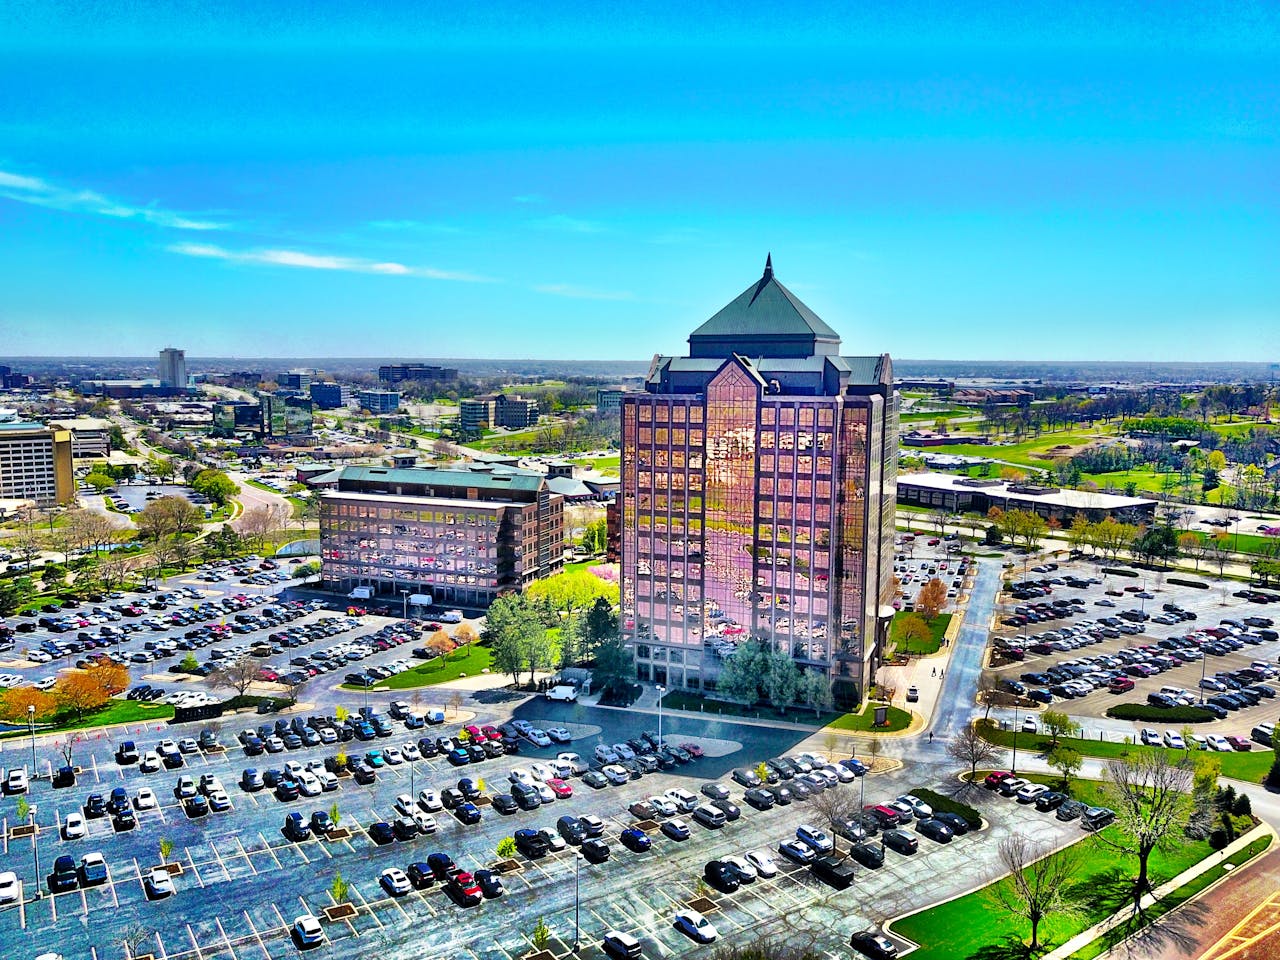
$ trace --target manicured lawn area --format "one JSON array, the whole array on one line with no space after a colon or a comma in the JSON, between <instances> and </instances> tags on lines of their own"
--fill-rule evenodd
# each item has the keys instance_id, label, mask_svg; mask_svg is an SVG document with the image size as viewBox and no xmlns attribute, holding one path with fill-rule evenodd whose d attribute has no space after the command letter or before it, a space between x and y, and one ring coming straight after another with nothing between
<instances>
[{"instance_id":1,"label":"manicured lawn area","mask_svg":"<svg viewBox=\"0 0 1280 960\"><path fill-rule=\"evenodd\" d=\"M916 960L955 960L972 957L987 947L1003 947L1006 938L1025 939L1029 934L1029 924L1009 916L995 905L991 892L994 885L917 913L893 924L893 931L922 945L912 956ZM1126 901L1129 880L1136 874L1136 859L1119 853L1114 847L1083 832L1077 850L1081 859L1073 887L1083 909L1078 917L1049 916L1040 925L1041 940L1059 944L1111 914ZM1187 841L1168 851L1156 851L1150 858L1149 873L1153 887L1159 885L1213 852L1206 841ZM1071 793L1085 802L1094 802L1098 796L1099 783L1091 781L1076 781ZM1102 832L1101 837L1118 837L1118 828L1113 825ZM1035 781L1055 783L1056 777L1029 776Z\"/></svg>"},{"instance_id":2,"label":"manicured lawn area","mask_svg":"<svg viewBox=\"0 0 1280 960\"><path fill-rule=\"evenodd\" d=\"M826 725L830 728L859 732L892 732L906 729L911 721L911 715L908 711L889 705L886 715L887 726L873 727L875 716L874 704L867 703L862 713L848 713L841 715Z\"/></svg>"},{"instance_id":3,"label":"manicured lawn area","mask_svg":"<svg viewBox=\"0 0 1280 960\"><path fill-rule=\"evenodd\" d=\"M1262 853L1271 845L1272 837L1264 836L1252 842L1244 848L1165 896L1146 911L1147 924L1153 922L1211 885L1232 869L1245 863ZM1071 955L1070 960L1091 960L1115 946L1124 938L1136 932L1125 924L1121 924Z\"/></svg>"},{"instance_id":4,"label":"manicured lawn area","mask_svg":"<svg viewBox=\"0 0 1280 960\"><path fill-rule=\"evenodd\" d=\"M374 685L371 690L394 690L409 689L442 683L457 678L462 674L474 676L491 667L492 655L489 648L479 643L474 643L468 647L456 649L444 657L440 657L395 675ZM340 687L345 690L362 690L363 688L344 683Z\"/></svg>"},{"instance_id":5,"label":"manicured lawn area","mask_svg":"<svg viewBox=\"0 0 1280 960\"><path fill-rule=\"evenodd\" d=\"M1221 776L1259 784L1268 771L1274 758L1273 750L1256 749L1247 752L1213 753L1213 757L1221 763ZM1175 760L1183 758L1188 752L1181 750L1078 738L1059 738L1059 742L1076 750L1084 756L1104 758L1115 758L1143 751L1162 750ZM1041 734L1017 733L984 726L982 736L994 743L1007 747L1013 747L1015 734L1018 750L1035 754L1046 754L1050 748L1050 738Z\"/></svg>"},{"instance_id":6,"label":"manicured lawn area","mask_svg":"<svg viewBox=\"0 0 1280 960\"><path fill-rule=\"evenodd\" d=\"M899 629L907 613L900 611L894 617L891 629L891 637L899 653L913 653L919 655L931 654L937 652L940 647L943 636L951 620L951 614L940 614L930 622L926 621L930 631L930 638L924 641L918 640L912 641L909 646L900 638Z\"/></svg>"},{"instance_id":7,"label":"manicured lawn area","mask_svg":"<svg viewBox=\"0 0 1280 960\"><path fill-rule=\"evenodd\" d=\"M837 719L841 716L830 711L816 713L811 709L796 706L786 711L780 711L764 705L749 706L737 703L712 699L708 696L673 689L663 696L662 704L665 708L748 718L775 719L820 726Z\"/></svg>"},{"instance_id":8,"label":"manicured lawn area","mask_svg":"<svg viewBox=\"0 0 1280 960\"><path fill-rule=\"evenodd\" d=\"M68 730L80 730L116 724L167 720L174 715L174 706L167 704L143 703L121 699L113 699L104 707L79 719L72 715L46 726L37 726L37 732L43 735ZM3 737L27 736L26 730L6 732Z\"/></svg>"}]
</instances>

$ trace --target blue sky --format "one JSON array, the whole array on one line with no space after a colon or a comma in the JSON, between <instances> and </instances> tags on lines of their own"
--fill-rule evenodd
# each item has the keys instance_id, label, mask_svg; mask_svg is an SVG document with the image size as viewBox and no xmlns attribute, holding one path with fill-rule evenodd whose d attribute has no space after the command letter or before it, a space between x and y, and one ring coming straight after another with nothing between
<instances>
[{"instance_id":1,"label":"blue sky","mask_svg":"<svg viewBox=\"0 0 1280 960\"><path fill-rule=\"evenodd\" d=\"M780 278L843 334L846 350L915 358L1068 359L1280 359L1280 15L1274 5L981 4L981 14L944 4L730 4L632 6L528 4L403 13L400 4L231 5L189 1L102 14L109 5L27 3L0 12L0 354L148 354L171 342L195 355L641 358L682 349L688 332L757 277L769 250Z\"/></svg>"}]
</instances>

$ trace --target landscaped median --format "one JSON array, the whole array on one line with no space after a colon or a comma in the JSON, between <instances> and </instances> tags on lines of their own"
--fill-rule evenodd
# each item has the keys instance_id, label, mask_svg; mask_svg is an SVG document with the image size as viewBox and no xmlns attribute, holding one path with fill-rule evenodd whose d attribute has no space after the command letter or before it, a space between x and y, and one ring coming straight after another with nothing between
<instances>
[{"instance_id":1,"label":"landscaped median","mask_svg":"<svg viewBox=\"0 0 1280 960\"><path fill-rule=\"evenodd\" d=\"M1113 759L1148 752L1162 751L1175 761L1183 759L1195 751L1121 743L1084 738L1059 736L1056 744L1075 750L1083 756L1107 759ZM1263 749L1244 752L1213 752L1209 755L1219 762L1221 776L1255 783L1260 783L1277 755L1271 750ZM1048 754L1052 749L1052 737L1041 733L1024 733L1012 730L1002 730L992 721L978 721L978 728L983 738L1000 746L1010 748L1014 746L1031 754Z\"/></svg>"},{"instance_id":2,"label":"landscaped median","mask_svg":"<svg viewBox=\"0 0 1280 960\"><path fill-rule=\"evenodd\" d=\"M490 648L482 643L477 642L464 647L460 647L445 655L440 656L378 682L368 689L375 690L398 690L415 688L443 683L464 676L476 676L491 669L492 655ZM340 689L360 691L366 688L351 684L343 683Z\"/></svg>"},{"instance_id":3,"label":"landscaped median","mask_svg":"<svg viewBox=\"0 0 1280 960\"><path fill-rule=\"evenodd\" d=\"M80 718L71 715L58 718L50 723L36 725L36 733L41 736L67 731L82 730L113 725L168 720L174 716L173 705L118 699L112 699L105 706L93 711L88 711ZM0 732L0 738L6 738L30 735L24 723L19 729Z\"/></svg>"},{"instance_id":4,"label":"landscaped median","mask_svg":"<svg viewBox=\"0 0 1280 960\"><path fill-rule=\"evenodd\" d=\"M1013 886L1009 874L987 886L888 923L894 934L921 945L910 955L916 960L953 960L978 956L1023 956L1030 931L1030 923L1001 906L1000 890ZM1040 944L1061 946L1117 914L1133 914L1133 879L1137 872L1137 859L1117 846L1122 837L1120 825L1112 824L1096 834L1081 832L1080 839L1068 845L1078 858L1066 890L1073 909L1049 912L1039 923ZM1139 919L1119 924L1111 935L1116 940L1130 936L1157 917L1185 901L1223 874L1222 863L1241 863L1262 851L1270 843L1270 834L1263 843L1250 843L1237 854L1221 857L1208 840L1183 837L1166 849L1156 848L1150 856L1148 875L1151 889L1161 892L1161 897L1149 905ZM1106 806L1108 798L1100 781L1075 780L1069 793L1088 806ZM1095 941L1072 946L1071 960L1087 960L1104 951L1109 944ZM1211 857L1207 873L1165 891L1160 888ZM1021 773L1022 778L1058 787L1058 777ZM978 772L979 783L986 772Z\"/></svg>"},{"instance_id":5,"label":"landscaped median","mask_svg":"<svg viewBox=\"0 0 1280 960\"><path fill-rule=\"evenodd\" d=\"M844 731L893 733L907 729L912 719L911 712L888 705L885 726L874 726L876 703L868 703L856 711L842 714L834 711L818 711L798 705L782 710L763 703L751 705L713 699L704 694L673 690L662 697L662 708L751 719L775 720Z\"/></svg>"}]
</instances>

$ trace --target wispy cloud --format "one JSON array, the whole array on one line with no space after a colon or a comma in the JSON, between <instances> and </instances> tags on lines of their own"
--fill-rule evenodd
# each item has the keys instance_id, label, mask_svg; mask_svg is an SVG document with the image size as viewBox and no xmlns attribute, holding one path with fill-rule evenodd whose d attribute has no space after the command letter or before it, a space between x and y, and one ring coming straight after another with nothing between
<instances>
[{"instance_id":1,"label":"wispy cloud","mask_svg":"<svg viewBox=\"0 0 1280 960\"><path fill-rule=\"evenodd\" d=\"M400 263L283 249L234 250L211 244L179 243L165 248L170 252L187 256L250 264L357 273L417 277L431 279L474 283L495 282L491 278L463 272L442 270L430 267L411 266Z\"/></svg>"},{"instance_id":2,"label":"wispy cloud","mask_svg":"<svg viewBox=\"0 0 1280 960\"><path fill-rule=\"evenodd\" d=\"M42 179L0 171L0 196L19 202L58 210L140 221L156 226L181 230L204 231L227 229L229 224L196 218L152 205L141 206L116 201L90 190L80 190L65 188Z\"/></svg>"},{"instance_id":3,"label":"wispy cloud","mask_svg":"<svg viewBox=\"0 0 1280 960\"><path fill-rule=\"evenodd\" d=\"M539 194L534 193L517 195L512 198L515 203L522 204L540 204L545 202L545 197Z\"/></svg>"},{"instance_id":4,"label":"wispy cloud","mask_svg":"<svg viewBox=\"0 0 1280 960\"><path fill-rule=\"evenodd\" d=\"M562 214L557 214L531 221L531 225L539 229L582 234L593 234L602 232L606 229L603 224Z\"/></svg>"},{"instance_id":5,"label":"wispy cloud","mask_svg":"<svg viewBox=\"0 0 1280 960\"><path fill-rule=\"evenodd\" d=\"M383 220L368 221L368 226L377 230L452 234L462 233L461 228L451 224L421 221L410 219L389 219Z\"/></svg>"},{"instance_id":6,"label":"wispy cloud","mask_svg":"<svg viewBox=\"0 0 1280 960\"><path fill-rule=\"evenodd\" d=\"M634 294L628 291L610 291L587 288L571 284L559 283L539 285L533 288L536 292L551 295L575 299L614 301L625 301L634 299Z\"/></svg>"}]
</instances>

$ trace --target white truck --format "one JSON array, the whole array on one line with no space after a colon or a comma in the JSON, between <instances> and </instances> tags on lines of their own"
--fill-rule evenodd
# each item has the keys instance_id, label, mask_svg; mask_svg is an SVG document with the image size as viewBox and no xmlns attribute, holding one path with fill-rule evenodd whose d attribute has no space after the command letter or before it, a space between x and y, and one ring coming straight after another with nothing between
<instances>
[{"instance_id":1,"label":"white truck","mask_svg":"<svg viewBox=\"0 0 1280 960\"><path fill-rule=\"evenodd\" d=\"M578 693L577 689L571 685L557 685L547 689L545 696L550 700L574 702L577 699Z\"/></svg>"},{"instance_id":2,"label":"white truck","mask_svg":"<svg viewBox=\"0 0 1280 960\"><path fill-rule=\"evenodd\" d=\"M347 595L351 599L370 599L373 595L373 588L368 586L357 586Z\"/></svg>"},{"instance_id":3,"label":"white truck","mask_svg":"<svg viewBox=\"0 0 1280 960\"><path fill-rule=\"evenodd\" d=\"M463 613L459 610L449 610L438 615L436 619L441 622L454 624L461 623L463 619Z\"/></svg>"}]
</instances>

